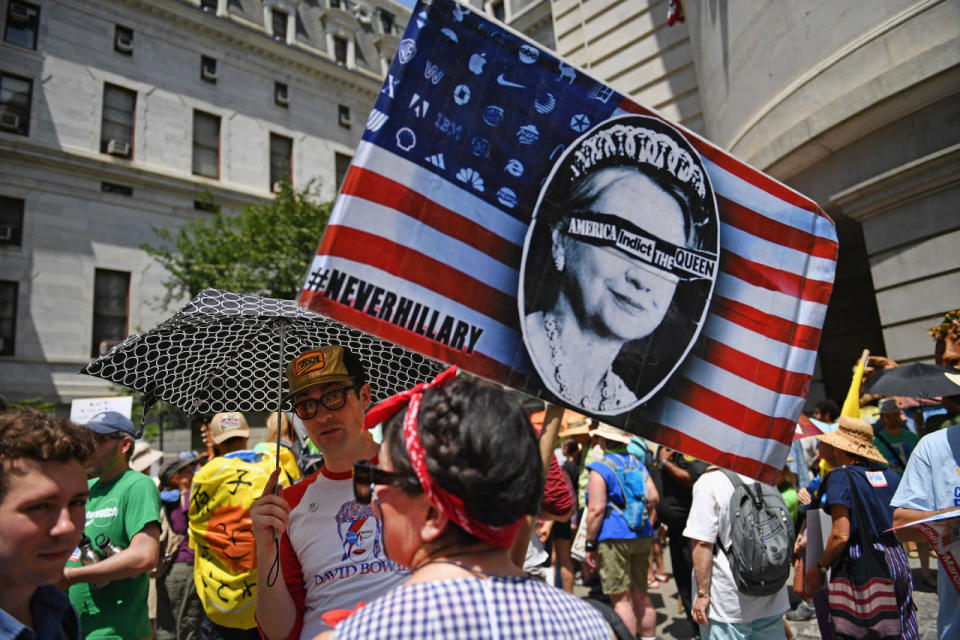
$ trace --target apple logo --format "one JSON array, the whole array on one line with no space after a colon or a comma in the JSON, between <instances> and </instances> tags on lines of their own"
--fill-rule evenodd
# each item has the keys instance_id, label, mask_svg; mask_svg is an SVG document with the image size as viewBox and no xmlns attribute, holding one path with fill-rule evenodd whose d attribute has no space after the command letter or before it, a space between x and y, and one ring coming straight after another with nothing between
<instances>
[{"instance_id":1,"label":"apple logo","mask_svg":"<svg viewBox=\"0 0 960 640\"><path fill-rule=\"evenodd\" d=\"M471 57L469 63L469 70L476 75L480 75L483 71L483 68L486 62L485 53L480 54L474 53Z\"/></svg>"}]
</instances>

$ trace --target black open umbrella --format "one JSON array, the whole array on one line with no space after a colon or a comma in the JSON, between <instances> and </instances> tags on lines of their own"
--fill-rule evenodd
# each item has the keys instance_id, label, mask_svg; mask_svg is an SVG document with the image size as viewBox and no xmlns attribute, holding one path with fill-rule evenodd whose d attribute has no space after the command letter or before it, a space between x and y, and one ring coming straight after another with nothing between
<instances>
[{"instance_id":1,"label":"black open umbrella","mask_svg":"<svg viewBox=\"0 0 960 640\"><path fill-rule=\"evenodd\" d=\"M446 365L301 308L293 301L208 289L200 293L176 314L149 332L130 336L104 354L90 361L78 373L89 374L145 393L144 412L157 400L164 400L192 415L231 411L291 411L292 405L279 401L288 389L283 368L304 349L334 344L344 345L354 351L366 364L374 401L379 401L420 382L430 380L444 369Z\"/></svg>"},{"instance_id":2,"label":"black open umbrella","mask_svg":"<svg viewBox=\"0 0 960 640\"><path fill-rule=\"evenodd\" d=\"M913 363L882 370L872 375L865 384L864 389L867 393L876 395L930 398L960 394L960 370L939 365L920 363Z\"/></svg>"}]
</instances>

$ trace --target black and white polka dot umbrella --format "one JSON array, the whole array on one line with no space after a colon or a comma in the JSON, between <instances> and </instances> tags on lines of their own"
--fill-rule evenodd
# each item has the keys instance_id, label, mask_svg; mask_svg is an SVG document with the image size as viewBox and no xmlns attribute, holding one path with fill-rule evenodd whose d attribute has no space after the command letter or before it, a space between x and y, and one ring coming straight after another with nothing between
<instances>
[{"instance_id":1,"label":"black and white polka dot umbrella","mask_svg":"<svg viewBox=\"0 0 960 640\"><path fill-rule=\"evenodd\" d=\"M149 332L130 336L82 368L79 373L91 375L141 391L146 395L145 408L157 400L164 400L192 415L229 411L276 411L279 400L288 390L283 368L303 350L333 344L345 346L358 355L366 365L374 402L433 378L445 368L441 363L301 308L293 301L207 289L200 293L176 314ZM293 410L289 402L280 408L286 411Z\"/></svg>"}]
</instances>

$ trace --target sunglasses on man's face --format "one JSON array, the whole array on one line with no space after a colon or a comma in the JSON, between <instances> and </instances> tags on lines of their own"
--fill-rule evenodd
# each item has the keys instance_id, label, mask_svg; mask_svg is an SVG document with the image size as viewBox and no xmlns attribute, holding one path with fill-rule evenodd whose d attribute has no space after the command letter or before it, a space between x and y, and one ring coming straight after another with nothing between
<instances>
[{"instance_id":1,"label":"sunglasses on man's face","mask_svg":"<svg viewBox=\"0 0 960 640\"><path fill-rule=\"evenodd\" d=\"M104 434L94 433L94 439L97 444L104 443L110 440L115 440L122 441L126 436L118 433Z\"/></svg>"},{"instance_id":2,"label":"sunglasses on man's face","mask_svg":"<svg viewBox=\"0 0 960 640\"><path fill-rule=\"evenodd\" d=\"M327 411L337 411L345 406L348 392L356 387L352 385L338 388L324 394L317 399L305 399L296 403L294 409L298 417L302 420L308 420L313 418L317 413L321 404Z\"/></svg>"},{"instance_id":3,"label":"sunglasses on man's face","mask_svg":"<svg viewBox=\"0 0 960 640\"><path fill-rule=\"evenodd\" d=\"M353 485L355 500L361 504L370 504L372 498L374 485L390 485L399 486L406 483L405 478L399 474L383 470L371 465L355 461L353 469Z\"/></svg>"}]
</instances>

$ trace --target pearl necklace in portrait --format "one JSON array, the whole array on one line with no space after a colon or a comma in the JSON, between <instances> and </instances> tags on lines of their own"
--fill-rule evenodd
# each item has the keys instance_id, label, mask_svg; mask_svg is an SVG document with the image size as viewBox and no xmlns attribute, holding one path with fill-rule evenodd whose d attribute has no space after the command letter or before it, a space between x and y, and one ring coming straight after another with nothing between
<instances>
[{"instance_id":1,"label":"pearl necklace in portrait","mask_svg":"<svg viewBox=\"0 0 960 640\"><path fill-rule=\"evenodd\" d=\"M561 326L560 320L548 312L544 314L544 330L547 338L550 351L551 363L554 368L554 376L560 396L587 410L608 410L623 405L624 392L629 392L622 380L614 374L611 367L604 372L600 385L599 398L596 389L590 389L588 394L582 393L582 382L580 394L573 392L564 364L565 352L559 338Z\"/></svg>"}]
</instances>

